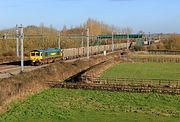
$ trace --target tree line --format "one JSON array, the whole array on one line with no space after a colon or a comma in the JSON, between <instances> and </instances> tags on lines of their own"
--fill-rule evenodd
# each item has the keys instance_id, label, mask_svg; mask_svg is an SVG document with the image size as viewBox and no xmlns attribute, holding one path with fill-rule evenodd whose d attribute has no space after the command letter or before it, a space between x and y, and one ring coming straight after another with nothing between
<instances>
[{"instance_id":1,"label":"tree line","mask_svg":"<svg viewBox=\"0 0 180 122\"><path fill-rule=\"evenodd\" d=\"M116 34L129 34L133 33L133 29L129 27L121 28L117 26L113 25L109 25L95 19L89 18L86 22L78 26L74 27L67 28L67 26L65 26L61 29L60 34L61 44L61 48L66 48L81 47L82 45L82 39L85 47L86 43L86 38L87 28L89 28L90 40L90 44L91 44L95 43L92 41L97 41L96 38L97 35L103 35L112 34L113 31ZM28 57L28 55L31 50L38 49L45 49L49 48L58 47L58 38L59 30L58 30L51 25L49 27L44 25L42 22L39 26L31 25L24 28L24 45L25 53ZM15 56L16 50L16 40L9 37L13 37L15 38L15 28L10 28L12 29L8 29L0 31L0 56ZM157 45L153 45L148 48L158 49L179 50L180 50L180 35L176 34L171 34L162 39L161 43Z\"/></svg>"},{"instance_id":2,"label":"tree line","mask_svg":"<svg viewBox=\"0 0 180 122\"><path fill-rule=\"evenodd\" d=\"M75 27L67 28L65 25L60 32L61 36L60 35L61 43L61 48L67 48L78 47L82 46L82 40L84 40L84 47L86 44L86 31L89 27L90 41L96 40L95 36L100 35L112 34L112 31L122 33L131 33L132 29L128 27L126 28L120 29L120 28L113 25L109 25L94 19L89 18L84 24ZM50 47L58 47L58 38L59 30L58 30L51 25L49 27L44 25L42 22L39 26L31 25L24 27L24 46L25 52L28 56L29 51L36 49L46 49ZM8 29L0 31L0 56L2 55L6 56L7 55L11 55L9 56L15 55L16 49L16 40L11 38L15 38L15 33L16 28L10 28L12 29Z\"/></svg>"}]
</instances>

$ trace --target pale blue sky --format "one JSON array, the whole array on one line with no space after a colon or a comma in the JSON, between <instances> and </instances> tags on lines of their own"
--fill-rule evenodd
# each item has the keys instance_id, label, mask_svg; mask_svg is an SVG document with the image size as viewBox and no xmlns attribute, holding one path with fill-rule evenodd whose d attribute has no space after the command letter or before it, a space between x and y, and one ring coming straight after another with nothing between
<instances>
[{"instance_id":1,"label":"pale blue sky","mask_svg":"<svg viewBox=\"0 0 180 122\"><path fill-rule=\"evenodd\" d=\"M90 17L111 25L116 25L122 28L128 26L133 28L134 32L141 30L148 32L164 32L166 33L171 32L175 32L180 33L180 0L0 0L0 29L12 27L16 25L16 23L21 24L21 22L24 26L31 25L38 25L43 22L47 26L53 25L53 27L57 28L61 28L65 25L69 26L68 27L82 24Z\"/></svg>"}]
</instances>

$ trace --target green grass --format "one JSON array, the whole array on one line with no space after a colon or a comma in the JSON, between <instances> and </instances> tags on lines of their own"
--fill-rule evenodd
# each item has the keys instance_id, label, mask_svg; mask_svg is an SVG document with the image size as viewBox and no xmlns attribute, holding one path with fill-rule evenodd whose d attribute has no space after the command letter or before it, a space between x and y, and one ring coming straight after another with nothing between
<instances>
[{"instance_id":1,"label":"green grass","mask_svg":"<svg viewBox=\"0 0 180 122\"><path fill-rule=\"evenodd\" d=\"M174 80L180 80L180 64L170 63L127 63L123 64L124 63L115 65L104 72L101 77L111 77L128 78L145 79L157 79Z\"/></svg>"},{"instance_id":2,"label":"green grass","mask_svg":"<svg viewBox=\"0 0 180 122\"><path fill-rule=\"evenodd\" d=\"M18 102L12 105L10 110L4 114L0 118L0 122L7 122L11 121L15 122L18 121L22 122L27 121L31 122L32 121L57 121L70 122L74 121L83 122L121 122L119 121L130 122L146 121L153 122L151 121L158 122L156 121L163 122L169 121L174 122L178 122L180 119L180 97L175 95L161 95L153 93L148 94L132 93L124 93L116 92L100 91L78 90L56 89L48 89L39 94L35 95L31 97L27 100L23 102Z\"/></svg>"}]
</instances>

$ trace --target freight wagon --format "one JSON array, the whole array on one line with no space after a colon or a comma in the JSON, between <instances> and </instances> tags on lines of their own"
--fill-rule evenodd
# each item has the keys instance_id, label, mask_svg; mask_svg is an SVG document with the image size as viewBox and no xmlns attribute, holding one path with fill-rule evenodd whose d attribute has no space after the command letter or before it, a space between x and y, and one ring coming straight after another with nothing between
<instances>
[{"instance_id":1,"label":"freight wagon","mask_svg":"<svg viewBox=\"0 0 180 122\"><path fill-rule=\"evenodd\" d=\"M64 57L62 58L67 59L71 59L79 57L82 57L87 55L87 47L82 47L78 48L75 48L63 49L63 55ZM105 51L107 52L111 52L112 50L112 45L101 45L97 46L89 46L89 54L92 55L101 54ZM129 47L129 44L125 43L120 43L118 44L114 44L114 51L122 49L127 47L127 44Z\"/></svg>"}]
</instances>

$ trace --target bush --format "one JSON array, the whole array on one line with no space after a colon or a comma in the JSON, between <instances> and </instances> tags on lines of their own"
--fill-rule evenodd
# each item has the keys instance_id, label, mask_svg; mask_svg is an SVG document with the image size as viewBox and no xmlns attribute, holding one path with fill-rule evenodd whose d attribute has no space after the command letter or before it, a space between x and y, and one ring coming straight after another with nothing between
<instances>
[{"instance_id":1,"label":"bush","mask_svg":"<svg viewBox=\"0 0 180 122\"><path fill-rule=\"evenodd\" d=\"M164 45L165 49L172 50L180 50L180 35L176 34L169 36L168 38L162 41L163 45Z\"/></svg>"},{"instance_id":2,"label":"bush","mask_svg":"<svg viewBox=\"0 0 180 122\"><path fill-rule=\"evenodd\" d=\"M135 45L134 48L135 51L146 51L147 49L147 47L143 46L141 46Z\"/></svg>"}]
</instances>

